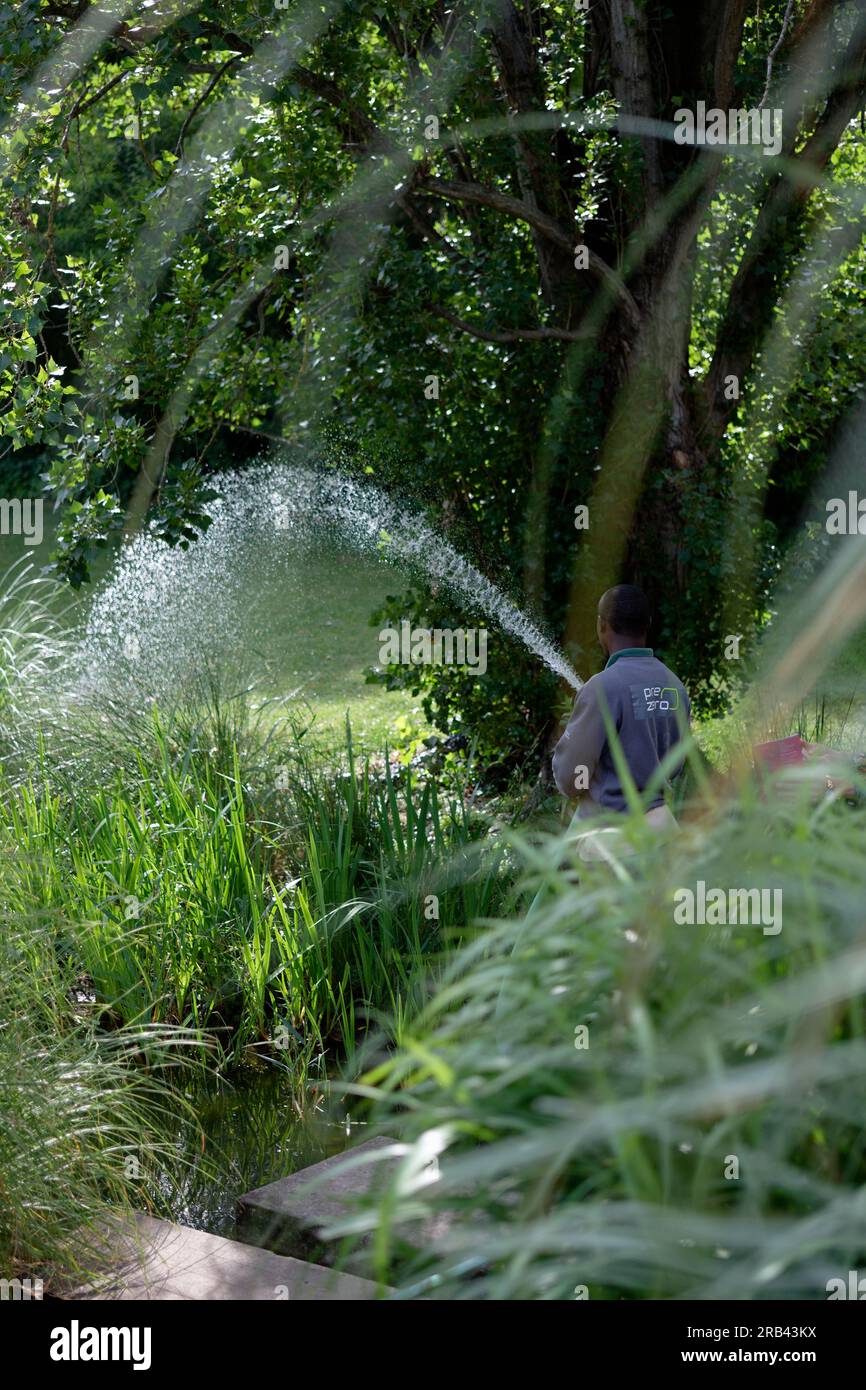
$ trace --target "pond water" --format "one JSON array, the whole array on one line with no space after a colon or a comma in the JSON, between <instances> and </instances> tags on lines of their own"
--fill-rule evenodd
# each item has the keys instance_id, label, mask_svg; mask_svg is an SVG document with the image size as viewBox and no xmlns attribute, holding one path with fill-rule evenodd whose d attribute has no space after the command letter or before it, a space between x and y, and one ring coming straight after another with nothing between
<instances>
[{"instance_id":1,"label":"pond water","mask_svg":"<svg viewBox=\"0 0 866 1390\"><path fill-rule=\"evenodd\" d=\"M401 716L415 717L415 703L403 692L388 692L364 683L365 669L378 661L378 633L369 623L370 614L391 593L400 592L406 580L392 567L341 549L325 540L290 552L278 572L257 566L253 555L240 556L232 576L233 601L242 603L249 626L249 669L263 698L293 696L312 710L318 729L340 743L347 709L358 741L377 748L393 737L394 722ZM177 1222L217 1234L232 1235L238 1196L341 1151L358 1137L358 1126L314 1106L299 1117L290 1085L277 1068L244 1069L227 1078L205 1077L178 1086L178 1103L170 1137L178 1159L173 1172L143 1172L144 1197ZM94 582L77 593L65 590L58 610L70 631L81 629L99 588L105 584L115 562L112 552L101 552L94 566ZM25 546L22 538L0 535L0 583L10 567L25 558L37 574L49 561L54 540L48 528L41 546Z\"/></svg>"},{"instance_id":2,"label":"pond water","mask_svg":"<svg viewBox=\"0 0 866 1390\"><path fill-rule=\"evenodd\" d=\"M363 1127L345 1117L313 1109L300 1118L295 1109L290 1088L277 1069L241 1072L228 1079L209 1077L182 1088L183 1099L196 1115L193 1121L179 1104L174 1139L178 1161L176 1174L157 1173L148 1185L150 1195L168 1207L175 1222L229 1237L234 1232L236 1199L244 1193L338 1153L359 1140Z\"/></svg>"},{"instance_id":3,"label":"pond water","mask_svg":"<svg viewBox=\"0 0 866 1390\"><path fill-rule=\"evenodd\" d=\"M364 669L378 662L378 633L369 624L370 613L405 582L392 566L344 551L325 540L290 552L278 571L256 565L254 556L240 554L232 578L233 603L241 602L248 622L250 671L263 698L293 696L310 706L320 730L334 729L334 742L341 740L347 708L360 741L377 747L393 736L394 720L412 711L413 701L401 692L387 692L364 683ZM243 1193L342 1151L358 1138L358 1125L314 1105L298 1115L292 1089L278 1068L249 1066L227 1078L210 1075L176 1085L178 1102L170 1133L177 1161L172 1172L143 1172L144 1196L179 1223L223 1235L233 1234L236 1199ZM106 583L115 561L112 552L101 552L94 566L94 583L78 592L64 591L59 610L69 631L81 629L99 588ZM0 536L0 582L10 567L25 558L37 574L49 561L54 539L48 530L41 546L25 546L20 537Z\"/></svg>"}]
</instances>

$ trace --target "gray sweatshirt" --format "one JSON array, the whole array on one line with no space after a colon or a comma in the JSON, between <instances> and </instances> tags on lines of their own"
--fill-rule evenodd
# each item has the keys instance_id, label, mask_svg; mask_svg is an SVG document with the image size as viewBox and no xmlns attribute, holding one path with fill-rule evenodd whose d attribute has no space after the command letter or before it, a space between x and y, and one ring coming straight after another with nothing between
<instances>
[{"instance_id":1,"label":"gray sweatshirt","mask_svg":"<svg viewBox=\"0 0 866 1390\"><path fill-rule=\"evenodd\" d=\"M568 798L580 797L579 816L591 816L602 811L625 812L627 805L609 744L601 704L605 702L625 759L638 790L643 791L662 760L683 735L690 719L690 702L682 682L647 648L629 648L613 654L603 671L589 679L577 694L569 722L553 753L553 774L560 792ZM649 811L665 802L662 787L645 808ZM682 767L681 759L672 776L677 776Z\"/></svg>"}]
</instances>

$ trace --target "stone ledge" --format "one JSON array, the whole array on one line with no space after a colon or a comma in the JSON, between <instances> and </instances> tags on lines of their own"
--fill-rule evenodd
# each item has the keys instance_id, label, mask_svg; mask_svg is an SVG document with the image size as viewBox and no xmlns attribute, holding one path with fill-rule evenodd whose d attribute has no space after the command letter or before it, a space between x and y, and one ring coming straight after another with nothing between
<instances>
[{"instance_id":1,"label":"stone ledge","mask_svg":"<svg viewBox=\"0 0 866 1390\"><path fill-rule=\"evenodd\" d=\"M114 1300L367 1301L377 1297L377 1285L367 1280L249 1245L136 1213L133 1226L121 1221L107 1228L98 1241L99 1257L105 1267L105 1274L92 1284L62 1291L54 1289L54 1295L70 1300Z\"/></svg>"}]
</instances>

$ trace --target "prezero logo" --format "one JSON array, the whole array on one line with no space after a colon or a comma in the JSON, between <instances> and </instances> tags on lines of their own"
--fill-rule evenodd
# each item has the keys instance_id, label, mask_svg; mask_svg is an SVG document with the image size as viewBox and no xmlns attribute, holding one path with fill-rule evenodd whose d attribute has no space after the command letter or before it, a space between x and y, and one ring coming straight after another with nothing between
<instances>
[{"instance_id":1,"label":"prezero logo","mask_svg":"<svg viewBox=\"0 0 866 1390\"><path fill-rule=\"evenodd\" d=\"M639 719L645 719L652 714L666 714L674 712L679 709L679 693L677 689L672 687L645 687L631 686L633 708L635 717Z\"/></svg>"}]
</instances>

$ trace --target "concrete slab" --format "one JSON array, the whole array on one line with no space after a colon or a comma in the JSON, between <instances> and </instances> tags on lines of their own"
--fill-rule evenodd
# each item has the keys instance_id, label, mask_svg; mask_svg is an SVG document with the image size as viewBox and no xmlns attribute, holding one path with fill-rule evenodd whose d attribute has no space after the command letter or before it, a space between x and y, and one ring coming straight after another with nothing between
<instances>
[{"instance_id":1,"label":"concrete slab","mask_svg":"<svg viewBox=\"0 0 866 1390\"><path fill-rule=\"evenodd\" d=\"M238 1200L236 1210L239 1239L288 1255L327 1261L338 1254L324 1239L323 1232L333 1223L351 1213L358 1198L365 1196L387 1181L398 1158L346 1168L347 1159L388 1148L394 1141L387 1138L373 1138L347 1152L329 1158L286 1177L244 1194ZM360 1237L358 1250L368 1242ZM354 1268L359 1262L357 1258L349 1262Z\"/></svg>"},{"instance_id":2,"label":"concrete slab","mask_svg":"<svg viewBox=\"0 0 866 1390\"><path fill-rule=\"evenodd\" d=\"M136 1213L134 1224L117 1222L100 1235L97 1247L106 1272L95 1284L54 1294L68 1299L101 1300L367 1301L376 1297L378 1287L368 1280L249 1245Z\"/></svg>"},{"instance_id":3,"label":"concrete slab","mask_svg":"<svg viewBox=\"0 0 866 1390\"><path fill-rule=\"evenodd\" d=\"M359 1199L386 1185L400 1159L399 1155L347 1168L347 1160L388 1148L396 1141L381 1136L239 1197L236 1207L238 1239L290 1256L315 1260L323 1264L338 1262L341 1267L364 1274L368 1271L367 1251L371 1236L354 1237L347 1255L342 1242L326 1241L324 1231L355 1210ZM444 1213L402 1232L414 1244L431 1244L447 1230L453 1216Z\"/></svg>"}]
</instances>

